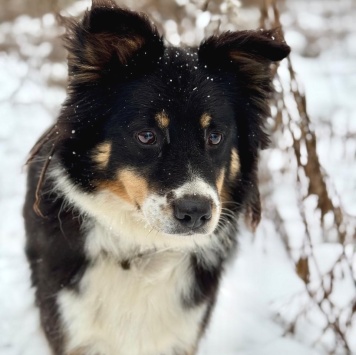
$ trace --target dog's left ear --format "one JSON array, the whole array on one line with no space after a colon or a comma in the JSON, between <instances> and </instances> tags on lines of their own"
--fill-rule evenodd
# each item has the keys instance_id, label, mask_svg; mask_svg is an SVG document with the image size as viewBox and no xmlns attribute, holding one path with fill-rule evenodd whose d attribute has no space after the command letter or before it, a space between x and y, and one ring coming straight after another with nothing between
<instances>
[{"instance_id":1,"label":"dog's left ear","mask_svg":"<svg viewBox=\"0 0 356 355\"><path fill-rule=\"evenodd\" d=\"M145 70L163 54L164 47L162 38L156 29L145 15L118 7L113 0L93 0L91 9L86 11L82 20L78 21L74 19L60 18L67 30L64 36L65 46L68 51L68 57L69 77L71 81L80 82L90 82L103 77L110 78L130 72ZM139 63L140 57L145 64Z\"/></svg>"},{"instance_id":2,"label":"dog's left ear","mask_svg":"<svg viewBox=\"0 0 356 355\"><path fill-rule=\"evenodd\" d=\"M280 40L280 36L278 28L273 30L261 30L251 31L251 30L231 32L229 31L216 36L212 36L202 42L199 48L199 60L211 66L222 66L228 68L233 68L238 69L247 64L253 62L263 64L268 64L274 61L279 61L286 57L290 52L290 48L287 44Z\"/></svg>"}]
</instances>

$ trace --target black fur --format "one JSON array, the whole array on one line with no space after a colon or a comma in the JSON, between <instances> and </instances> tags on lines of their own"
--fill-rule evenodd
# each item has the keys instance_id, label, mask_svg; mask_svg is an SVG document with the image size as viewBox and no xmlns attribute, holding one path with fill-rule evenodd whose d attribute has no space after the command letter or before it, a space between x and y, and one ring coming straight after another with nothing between
<instances>
[{"instance_id":1,"label":"black fur","mask_svg":"<svg viewBox=\"0 0 356 355\"><path fill-rule=\"evenodd\" d=\"M51 345L57 355L62 353L63 337L60 324L55 296L62 288L68 288L78 292L77 286L88 264L83 249L83 236L80 230L80 219L71 208L70 212L64 208L63 199L49 193L43 195L41 202L41 208L46 214L45 218L37 215L33 208L35 201L34 191L38 182L38 172L44 164L40 161L31 163L28 175L28 191L24 208L25 227L28 237L26 248L26 252L32 272L32 283L36 290L36 302L41 311L41 322ZM43 192L51 188L51 182L47 180L43 187Z\"/></svg>"},{"instance_id":2,"label":"black fur","mask_svg":"<svg viewBox=\"0 0 356 355\"><path fill-rule=\"evenodd\" d=\"M139 167L140 174L148 183L148 187L169 195L166 199L174 201L174 196L170 192L188 178L187 159L208 183L214 184L223 168L226 173L223 184L225 207L229 209L229 216L221 219L219 227L226 237L221 249L226 252L216 252L218 261L214 266L205 266L193 253L190 262L195 281L189 299L183 299L184 307L191 308L206 302L209 306L201 329L205 329L216 295L220 276L226 259L235 245L236 224L235 217L249 207L259 215L260 211L257 175L258 150L268 145L268 138L263 126L265 118L269 113L268 100L271 90L270 63L287 57L290 47L274 38L276 31L247 31L229 32L208 38L197 48L184 48L166 47L161 37L145 16L118 8L111 0L95 1L91 10L86 12L82 21L66 20L67 32L64 43L68 50L69 84L67 98L56 123L36 144L30 158L27 193L24 214L28 239L26 250L32 271L32 279L41 313L42 324L55 354L63 354L63 330L59 319L55 296L64 287L80 293L78 285L90 262L84 250L85 234L83 219L91 224L91 218L81 214L55 191L55 181L45 172L55 166L61 166L70 180L84 193L91 194L98 190L102 182L115 182L117 171L126 167ZM163 110L170 119L169 138L165 132L157 131L157 144L140 148L134 138L136 132L155 125L155 115ZM203 131L199 125L199 119L206 111L214 118L211 130L224 133L224 142L218 147L206 147ZM104 141L114 142L107 165L99 169L93 158L93 150ZM240 167L237 176L230 180L231 150L234 146L239 153ZM125 260L118 260L118 265L130 273L130 254ZM137 210L142 207L136 202Z\"/></svg>"}]
</instances>

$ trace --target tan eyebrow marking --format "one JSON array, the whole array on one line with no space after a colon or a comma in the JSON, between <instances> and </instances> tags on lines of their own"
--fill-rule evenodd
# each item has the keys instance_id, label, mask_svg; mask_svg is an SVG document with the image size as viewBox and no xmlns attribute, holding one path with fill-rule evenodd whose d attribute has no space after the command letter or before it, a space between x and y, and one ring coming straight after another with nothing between
<instances>
[{"instance_id":1,"label":"tan eyebrow marking","mask_svg":"<svg viewBox=\"0 0 356 355\"><path fill-rule=\"evenodd\" d=\"M233 148L231 152L230 172L230 180L234 180L236 177L240 169L240 161L238 153L236 148Z\"/></svg>"},{"instance_id":2,"label":"tan eyebrow marking","mask_svg":"<svg viewBox=\"0 0 356 355\"><path fill-rule=\"evenodd\" d=\"M110 156L111 155L112 143L110 142L105 142L98 144L94 151L93 156L93 160L98 164L99 168L104 169L106 168L109 162Z\"/></svg>"},{"instance_id":3,"label":"tan eyebrow marking","mask_svg":"<svg viewBox=\"0 0 356 355\"><path fill-rule=\"evenodd\" d=\"M212 118L209 114L205 113L201 116L200 121L200 123L203 129L206 129L209 125L212 119Z\"/></svg>"},{"instance_id":4,"label":"tan eyebrow marking","mask_svg":"<svg viewBox=\"0 0 356 355\"><path fill-rule=\"evenodd\" d=\"M158 124L161 129L166 129L168 126L170 122L169 118L164 110L161 112L156 114L155 119L156 120Z\"/></svg>"}]
</instances>

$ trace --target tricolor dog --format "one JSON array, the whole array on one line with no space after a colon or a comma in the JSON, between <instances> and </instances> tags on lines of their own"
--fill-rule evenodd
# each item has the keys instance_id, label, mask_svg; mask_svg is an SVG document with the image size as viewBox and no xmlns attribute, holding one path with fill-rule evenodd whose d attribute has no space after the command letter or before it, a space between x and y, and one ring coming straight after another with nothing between
<instances>
[{"instance_id":1,"label":"tricolor dog","mask_svg":"<svg viewBox=\"0 0 356 355\"><path fill-rule=\"evenodd\" d=\"M275 31L247 31L227 32L207 38L197 47L169 47L145 15L120 8L110 0L93 0L93 4L81 20L66 19L65 45L68 51L69 80L66 100L54 125L41 137L32 150L29 161L28 187L24 212L27 235L27 252L43 328L55 355L191 355L196 353L199 341L207 325L216 298L219 280L225 264L235 249L239 215L251 210L257 222L260 213L257 173L258 152L267 146L269 139L262 126L269 113L268 99L271 92L270 64L286 57L291 49L278 39Z\"/></svg>"}]
</instances>

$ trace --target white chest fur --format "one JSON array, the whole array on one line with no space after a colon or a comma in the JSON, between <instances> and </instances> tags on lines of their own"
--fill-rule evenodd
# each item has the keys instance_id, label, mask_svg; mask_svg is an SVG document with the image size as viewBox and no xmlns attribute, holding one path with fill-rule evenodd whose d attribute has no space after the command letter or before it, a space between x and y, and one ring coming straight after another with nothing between
<instances>
[{"instance_id":1,"label":"white chest fur","mask_svg":"<svg viewBox=\"0 0 356 355\"><path fill-rule=\"evenodd\" d=\"M186 354L182 351L192 351L197 338L202 319L206 309L206 304L193 309L184 309L182 302L182 295L187 294L191 281L191 270L189 270L189 255L175 252L163 252L147 258L143 258L131 264L129 270L124 270L116 260L101 256L86 271L80 283L80 289L78 293L71 291L63 291L59 294L58 301L62 317L64 322L68 353L79 353L83 352L87 355L161 355Z\"/></svg>"}]
</instances>

